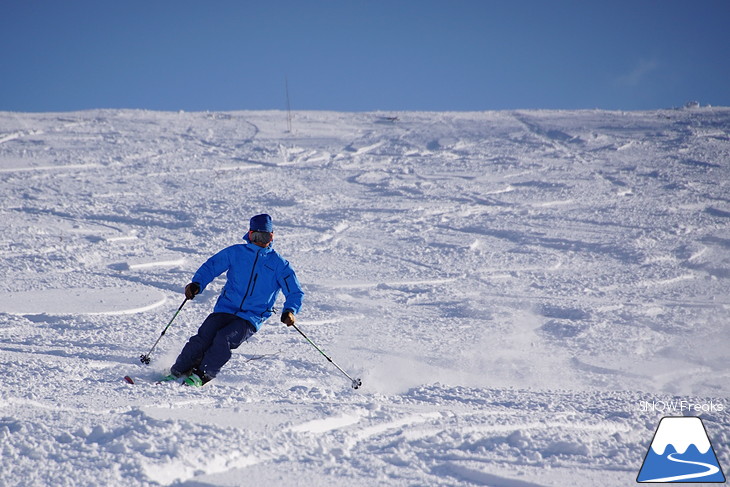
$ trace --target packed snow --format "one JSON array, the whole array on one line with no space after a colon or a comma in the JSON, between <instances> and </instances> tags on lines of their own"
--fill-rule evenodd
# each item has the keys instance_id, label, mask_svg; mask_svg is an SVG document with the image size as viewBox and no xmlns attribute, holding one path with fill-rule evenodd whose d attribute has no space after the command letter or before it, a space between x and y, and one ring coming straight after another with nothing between
<instances>
[{"instance_id":1,"label":"packed snow","mask_svg":"<svg viewBox=\"0 0 730 487\"><path fill-rule=\"evenodd\" d=\"M515 111L468 113L293 113L290 132L285 112L178 113L118 110L65 113L0 113L0 291L0 484L4 486L293 485L534 487L574 485L624 486L633 484L662 416L700 415L726 474L730 453L730 109L695 107L647 112L565 111ZM154 351L150 366L140 363L184 299L182 291L199 265L219 249L240 242L250 216L266 212L274 218L276 248L296 269L307 296L299 320L302 330L346 371L364 382L359 390L300 335L273 318L237 351L218 377L202 389L155 383L212 308L224 276L184 307Z\"/></svg>"}]
</instances>

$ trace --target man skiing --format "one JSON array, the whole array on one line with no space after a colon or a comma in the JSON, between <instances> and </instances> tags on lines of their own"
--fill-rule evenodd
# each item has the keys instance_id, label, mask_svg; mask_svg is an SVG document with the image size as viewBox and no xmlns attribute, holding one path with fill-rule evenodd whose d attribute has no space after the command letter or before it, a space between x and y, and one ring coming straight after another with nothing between
<instances>
[{"instance_id":1,"label":"man skiing","mask_svg":"<svg viewBox=\"0 0 730 487\"><path fill-rule=\"evenodd\" d=\"M295 324L295 317L302 305L303 292L293 268L271 247L274 235L272 219L267 213L251 217L248 233L242 238L247 242L228 247L209 258L197 271L185 289L186 299L192 299L201 292L218 276L225 272L227 280L213 310L199 328L197 334L191 337L180 353L166 380L185 377L185 385L201 386L215 378L234 350L259 330L263 323L274 311L273 306L280 291L286 296L280 320L288 326Z\"/></svg>"}]
</instances>

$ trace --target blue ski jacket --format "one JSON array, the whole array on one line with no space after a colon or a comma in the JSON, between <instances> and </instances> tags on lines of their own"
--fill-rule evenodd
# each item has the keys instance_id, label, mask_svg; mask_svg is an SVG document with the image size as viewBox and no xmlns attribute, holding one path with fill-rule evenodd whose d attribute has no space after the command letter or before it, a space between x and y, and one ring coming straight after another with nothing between
<instances>
[{"instance_id":1,"label":"blue ski jacket","mask_svg":"<svg viewBox=\"0 0 730 487\"><path fill-rule=\"evenodd\" d=\"M227 280L213 311L234 314L250 322L258 331L265 320L269 318L274 311L273 307L281 290L285 296L284 310L291 310L295 315L300 310L304 294L294 270L287 261L283 258L270 246L262 248L252 243L234 245L224 249L209 258L197 271L191 281L199 284L201 292L217 277L225 271Z\"/></svg>"}]
</instances>

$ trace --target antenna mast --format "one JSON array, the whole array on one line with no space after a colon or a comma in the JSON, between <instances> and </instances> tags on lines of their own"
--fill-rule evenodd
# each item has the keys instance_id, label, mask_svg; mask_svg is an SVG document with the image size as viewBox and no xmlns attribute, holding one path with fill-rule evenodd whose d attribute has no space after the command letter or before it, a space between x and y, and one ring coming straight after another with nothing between
<instances>
[{"instance_id":1,"label":"antenna mast","mask_svg":"<svg viewBox=\"0 0 730 487\"><path fill-rule=\"evenodd\" d=\"M287 108L287 132L290 133L292 132L292 122L291 109L289 93L288 86L288 79L285 75L286 104Z\"/></svg>"}]
</instances>

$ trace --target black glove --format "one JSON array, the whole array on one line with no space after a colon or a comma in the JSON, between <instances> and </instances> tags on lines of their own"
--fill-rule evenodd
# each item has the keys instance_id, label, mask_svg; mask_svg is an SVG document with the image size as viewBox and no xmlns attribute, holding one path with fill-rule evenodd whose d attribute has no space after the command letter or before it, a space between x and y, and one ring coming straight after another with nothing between
<instances>
[{"instance_id":1,"label":"black glove","mask_svg":"<svg viewBox=\"0 0 730 487\"><path fill-rule=\"evenodd\" d=\"M200 286L198 283L192 282L185 287L185 295L187 299L192 300L200 291Z\"/></svg>"},{"instance_id":2,"label":"black glove","mask_svg":"<svg viewBox=\"0 0 730 487\"><path fill-rule=\"evenodd\" d=\"M291 326L295 324L296 319L294 313L290 310L287 309L282 312L281 318L281 322L286 324L287 326Z\"/></svg>"}]
</instances>

